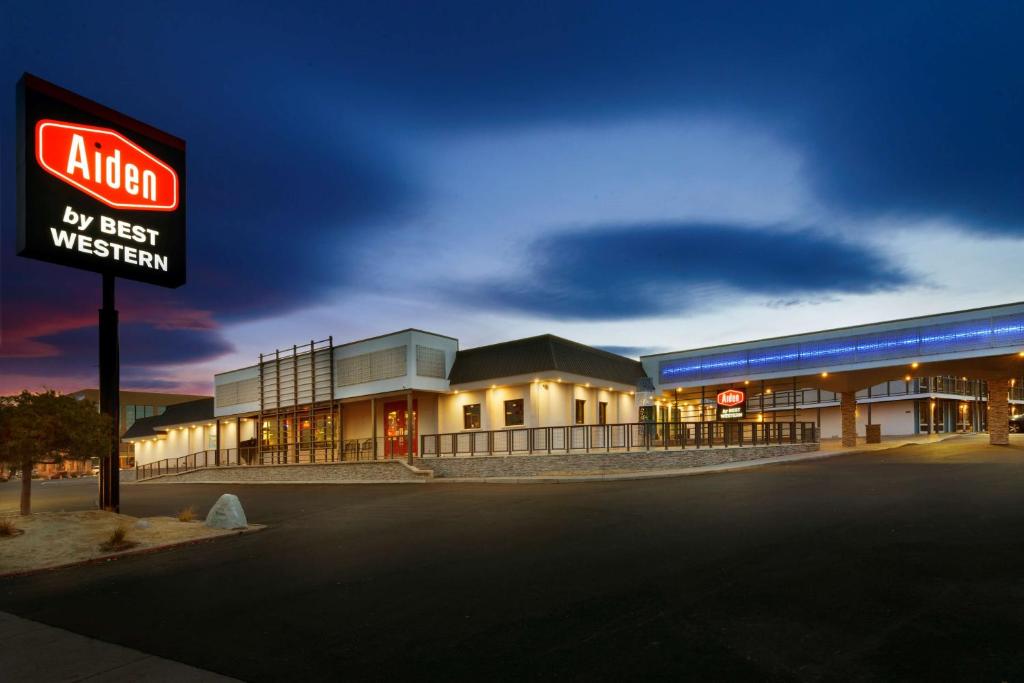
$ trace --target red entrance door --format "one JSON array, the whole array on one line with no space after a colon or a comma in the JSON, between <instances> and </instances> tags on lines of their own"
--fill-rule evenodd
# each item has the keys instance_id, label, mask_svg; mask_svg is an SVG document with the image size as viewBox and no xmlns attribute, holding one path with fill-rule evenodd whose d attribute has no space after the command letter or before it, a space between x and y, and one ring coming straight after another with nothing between
<instances>
[{"instance_id":1,"label":"red entrance door","mask_svg":"<svg viewBox=\"0 0 1024 683\"><path fill-rule=\"evenodd\" d=\"M411 434L407 433L408 418L407 404L405 400L384 403L384 432L385 436L384 451L385 458L407 456L410 445L414 455L417 451L418 419L417 401L413 400L413 413Z\"/></svg>"}]
</instances>

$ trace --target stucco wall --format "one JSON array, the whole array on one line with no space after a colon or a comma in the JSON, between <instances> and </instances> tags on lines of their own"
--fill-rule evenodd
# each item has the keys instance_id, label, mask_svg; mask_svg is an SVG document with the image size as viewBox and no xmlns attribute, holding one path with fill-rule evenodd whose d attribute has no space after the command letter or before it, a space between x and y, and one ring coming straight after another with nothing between
<instances>
[{"instance_id":1,"label":"stucco wall","mask_svg":"<svg viewBox=\"0 0 1024 683\"><path fill-rule=\"evenodd\" d=\"M544 382L531 382L494 388L461 391L456 394L439 395L438 400L438 433L464 432L463 406L477 403L481 405L481 430L505 429L504 401L519 398L524 400L525 427L564 426L574 424L576 398L586 401L585 410L586 424L598 424L598 403L607 402L607 423L636 422L635 398L627 393L619 391L610 391L606 388L563 382L548 381Z\"/></svg>"},{"instance_id":2,"label":"stucco wall","mask_svg":"<svg viewBox=\"0 0 1024 683\"><path fill-rule=\"evenodd\" d=\"M871 419L874 424L880 424L883 436L902 436L914 434L913 400L902 400L901 401L877 402L871 404ZM837 406L821 408L821 438L837 438L841 435L840 410ZM858 403L856 422L858 435L864 437L868 421L868 404ZM800 411L800 419L814 422L818 416L816 410ZM786 419L780 414L780 419Z\"/></svg>"},{"instance_id":3,"label":"stucco wall","mask_svg":"<svg viewBox=\"0 0 1024 683\"><path fill-rule=\"evenodd\" d=\"M169 458L176 458L208 448L207 436L215 433L215 428L204 424L195 428L171 428L164 437L139 441L134 443L136 464L145 464Z\"/></svg>"}]
</instances>

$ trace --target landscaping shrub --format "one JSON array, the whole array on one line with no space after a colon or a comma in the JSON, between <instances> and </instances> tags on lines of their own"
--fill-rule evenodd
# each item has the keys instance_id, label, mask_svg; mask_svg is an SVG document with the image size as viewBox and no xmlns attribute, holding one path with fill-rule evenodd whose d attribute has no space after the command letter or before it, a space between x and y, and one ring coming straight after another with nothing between
<instances>
[{"instance_id":1,"label":"landscaping shrub","mask_svg":"<svg viewBox=\"0 0 1024 683\"><path fill-rule=\"evenodd\" d=\"M128 529L124 524L119 524L112 532L109 538L105 542L100 545L101 550L107 552L128 549L138 544L127 539Z\"/></svg>"}]
</instances>

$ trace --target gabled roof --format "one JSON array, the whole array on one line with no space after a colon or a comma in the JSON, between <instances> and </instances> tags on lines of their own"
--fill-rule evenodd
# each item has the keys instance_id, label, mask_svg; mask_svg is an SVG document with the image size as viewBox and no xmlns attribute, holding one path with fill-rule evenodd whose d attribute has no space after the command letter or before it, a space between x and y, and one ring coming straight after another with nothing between
<instances>
[{"instance_id":1,"label":"gabled roof","mask_svg":"<svg viewBox=\"0 0 1024 683\"><path fill-rule=\"evenodd\" d=\"M558 371L596 379L632 385L639 379L646 376L640 362L619 355L548 334L459 351L449 375L450 384L457 384L550 371Z\"/></svg>"},{"instance_id":2,"label":"gabled roof","mask_svg":"<svg viewBox=\"0 0 1024 683\"><path fill-rule=\"evenodd\" d=\"M215 420L214 411L214 398L209 397L176 404L168 406L163 414L136 420L121 438L123 439L142 438L150 438L162 432L165 427L174 425Z\"/></svg>"}]
</instances>

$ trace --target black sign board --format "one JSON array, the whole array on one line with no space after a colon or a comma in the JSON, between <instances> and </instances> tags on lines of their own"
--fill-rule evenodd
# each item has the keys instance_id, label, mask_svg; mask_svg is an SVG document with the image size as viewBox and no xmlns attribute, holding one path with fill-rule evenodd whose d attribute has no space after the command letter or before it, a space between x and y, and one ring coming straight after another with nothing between
<instances>
[{"instance_id":1,"label":"black sign board","mask_svg":"<svg viewBox=\"0 0 1024 683\"><path fill-rule=\"evenodd\" d=\"M18 255L113 276L173 288L186 283L185 141L28 74L18 83Z\"/></svg>"},{"instance_id":2,"label":"black sign board","mask_svg":"<svg viewBox=\"0 0 1024 683\"><path fill-rule=\"evenodd\" d=\"M729 389L718 393L716 400L716 419L720 421L723 420L736 420L746 418L746 392L738 389Z\"/></svg>"}]
</instances>

